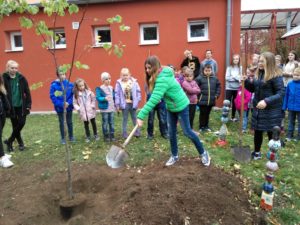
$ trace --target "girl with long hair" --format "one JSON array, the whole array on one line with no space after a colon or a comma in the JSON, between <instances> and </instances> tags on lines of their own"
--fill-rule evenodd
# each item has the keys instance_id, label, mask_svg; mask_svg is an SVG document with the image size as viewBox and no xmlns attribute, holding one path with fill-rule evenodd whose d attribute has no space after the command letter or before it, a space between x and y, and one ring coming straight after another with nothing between
<instances>
[{"instance_id":1,"label":"girl with long hair","mask_svg":"<svg viewBox=\"0 0 300 225\"><path fill-rule=\"evenodd\" d=\"M98 136L95 117L96 117L96 99L95 94L91 91L86 83L83 79L78 78L75 82L73 92L74 92L74 96L73 101L74 109L78 111L80 116L80 119L83 121L85 130L86 138L86 142L90 142L91 138L90 130L89 127L89 123L91 123L92 124L93 132L95 140L99 140L99 136Z\"/></svg>"},{"instance_id":2,"label":"girl with long hair","mask_svg":"<svg viewBox=\"0 0 300 225\"><path fill-rule=\"evenodd\" d=\"M177 134L177 122L179 121L184 133L194 144L199 154L202 159L201 161L204 166L210 166L210 160L208 152L204 149L199 137L195 134L191 128L189 118L189 100L180 85L176 80L174 76L174 71L169 67L161 67L158 57L154 56L149 56L146 60L144 65L145 67L145 73L151 76L149 80L149 89L152 93L150 98L140 111L137 116L137 122L140 127L143 125L143 121L148 115L151 110L157 105L159 101L163 98L166 103L167 111L167 117L169 125L169 137L171 148L171 156L165 165L170 166L176 163L179 159L178 155Z\"/></svg>"},{"instance_id":3,"label":"girl with long hair","mask_svg":"<svg viewBox=\"0 0 300 225\"><path fill-rule=\"evenodd\" d=\"M276 65L275 57L273 53L269 52L265 52L260 55L258 63L258 67L254 79L251 79L245 75L243 79L247 78L245 81L245 86L247 90L254 93L253 106L253 110L251 124L252 128L254 131L254 152L252 152L252 156L254 160L261 159L261 152L260 152L263 139L263 132L267 132L269 140L272 138L272 130L274 126L280 126L282 118L282 96L284 95L284 91L283 80L281 75L280 70Z\"/></svg>"}]
</instances>

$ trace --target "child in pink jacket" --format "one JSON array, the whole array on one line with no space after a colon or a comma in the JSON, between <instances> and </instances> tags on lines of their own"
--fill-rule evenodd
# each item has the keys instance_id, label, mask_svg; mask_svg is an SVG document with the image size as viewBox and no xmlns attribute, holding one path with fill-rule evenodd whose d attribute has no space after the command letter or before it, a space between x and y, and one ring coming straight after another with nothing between
<instances>
[{"instance_id":1,"label":"child in pink jacket","mask_svg":"<svg viewBox=\"0 0 300 225\"><path fill-rule=\"evenodd\" d=\"M99 140L99 137L97 133L96 120L95 122L96 112L96 99L95 95L88 87L85 81L84 80L80 78L76 80L74 87L74 92L73 103L75 110L79 111L80 118L84 123L85 132L86 136L86 142L90 142L91 138L89 127L89 122L91 122L93 130L93 132L95 140Z\"/></svg>"},{"instance_id":2,"label":"child in pink jacket","mask_svg":"<svg viewBox=\"0 0 300 225\"><path fill-rule=\"evenodd\" d=\"M190 102L189 107L189 113L190 125L193 130L193 123L195 115L197 103L197 97L200 93L200 89L198 85L194 79L194 75L193 71L189 68L186 68L185 71L184 76L185 78L181 85L186 94L189 99Z\"/></svg>"},{"instance_id":3,"label":"child in pink jacket","mask_svg":"<svg viewBox=\"0 0 300 225\"><path fill-rule=\"evenodd\" d=\"M252 94L246 89L244 89L244 105L243 120L242 129L243 133L245 133L247 129L248 117L249 108L248 107L249 103L251 100ZM237 109L240 116L241 116L241 111L242 93L242 86L240 86L238 90L236 98L235 97L234 102L236 109Z\"/></svg>"}]
</instances>

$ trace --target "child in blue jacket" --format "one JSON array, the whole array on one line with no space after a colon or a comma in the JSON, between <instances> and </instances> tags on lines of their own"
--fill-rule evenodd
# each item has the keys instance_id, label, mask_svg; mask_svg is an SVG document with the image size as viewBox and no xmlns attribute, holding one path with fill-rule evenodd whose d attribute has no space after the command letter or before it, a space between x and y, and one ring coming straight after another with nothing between
<instances>
[{"instance_id":1,"label":"child in blue jacket","mask_svg":"<svg viewBox=\"0 0 300 225\"><path fill-rule=\"evenodd\" d=\"M61 144L66 144L66 142L64 130L64 107L66 110L66 118L68 130L69 140L74 143L73 130L72 114L73 108L73 90L74 84L70 82L66 79L66 74L60 70L58 68L57 72L57 76L58 78L51 83L50 90L50 98L54 106L54 108L58 116L59 121L59 125L61 137ZM66 102L64 106L64 97L63 93L65 89L66 91Z\"/></svg>"},{"instance_id":2,"label":"child in blue jacket","mask_svg":"<svg viewBox=\"0 0 300 225\"><path fill-rule=\"evenodd\" d=\"M286 140L289 141L294 137L294 135L295 121L297 116L298 124L298 134L296 140L299 141L300 139L300 68L296 68L293 73L293 80L288 83L287 85L283 106L283 110L288 110L288 130Z\"/></svg>"},{"instance_id":3,"label":"child in blue jacket","mask_svg":"<svg viewBox=\"0 0 300 225\"><path fill-rule=\"evenodd\" d=\"M114 91L112 86L110 85L111 81L111 77L109 73L105 72L104 71L101 75L101 79L103 83L101 86L96 88L96 98L98 102L98 106L100 110L102 117L102 129L105 142L106 141L115 141L114 132L114 114L115 110L114 97Z\"/></svg>"}]
</instances>

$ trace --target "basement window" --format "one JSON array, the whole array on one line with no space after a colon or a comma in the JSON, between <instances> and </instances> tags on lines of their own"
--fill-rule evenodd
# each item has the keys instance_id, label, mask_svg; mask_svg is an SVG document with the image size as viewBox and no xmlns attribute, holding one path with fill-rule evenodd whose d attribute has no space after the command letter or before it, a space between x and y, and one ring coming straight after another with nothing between
<instances>
[{"instance_id":1,"label":"basement window","mask_svg":"<svg viewBox=\"0 0 300 225\"><path fill-rule=\"evenodd\" d=\"M53 29L54 35L52 41L52 48L58 49L62 49L67 47L66 44L66 35L64 29L55 29L54 31Z\"/></svg>"},{"instance_id":2,"label":"basement window","mask_svg":"<svg viewBox=\"0 0 300 225\"><path fill-rule=\"evenodd\" d=\"M111 44L111 30L109 26L105 26L101 27L95 27L94 30L94 45L100 47L101 47L105 44Z\"/></svg>"},{"instance_id":3,"label":"basement window","mask_svg":"<svg viewBox=\"0 0 300 225\"><path fill-rule=\"evenodd\" d=\"M187 30L188 42L194 42L203 41L207 41L208 39L208 21L206 20L197 20L195 21L189 21L188 23Z\"/></svg>"},{"instance_id":4,"label":"basement window","mask_svg":"<svg viewBox=\"0 0 300 225\"><path fill-rule=\"evenodd\" d=\"M9 33L10 47L10 51L23 51L23 45L22 36L21 32L11 32Z\"/></svg>"},{"instance_id":5,"label":"basement window","mask_svg":"<svg viewBox=\"0 0 300 225\"><path fill-rule=\"evenodd\" d=\"M158 24L141 24L140 27L140 45L148 45L159 44L159 28Z\"/></svg>"}]
</instances>

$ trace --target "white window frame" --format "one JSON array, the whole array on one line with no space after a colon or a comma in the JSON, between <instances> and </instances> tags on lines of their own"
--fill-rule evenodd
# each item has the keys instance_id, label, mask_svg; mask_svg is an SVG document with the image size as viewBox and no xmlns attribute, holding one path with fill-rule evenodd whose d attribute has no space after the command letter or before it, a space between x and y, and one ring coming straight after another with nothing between
<instances>
[{"instance_id":1,"label":"white window frame","mask_svg":"<svg viewBox=\"0 0 300 225\"><path fill-rule=\"evenodd\" d=\"M10 35L10 43L11 51L23 51L23 42L22 33L20 32L10 32L9 37ZM22 43L22 47L17 47L14 39L15 36L21 36Z\"/></svg>"},{"instance_id":2,"label":"white window frame","mask_svg":"<svg viewBox=\"0 0 300 225\"><path fill-rule=\"evenodd\" d=\"M97 38L98 36L98 31L109 30L110 32L110 38L112 41L111 30L110 26L96 26L98 27L94 27L94 46L99 47L103 47L104 44L111 44L112 42L113 41L107 42L98 42Z\"/></svg>"},{"instance_id":3,"label":"white window frame","mask_svg":"<svg viewBox=\"0 0 300 225\"><path fill-rule=\"evenodd\" d=\"M62 28L60 29L53 29L53 35L54 35L51 41L51 45L52 43L51 50L52 48L53 50L55 45L55 49L61 49L67 48L67 44L66 43L62 44L57 44L57 42L54 46L56 34L59 33L64 33L65 35L65 40L66 38L66 34L64 29Z\"/></svg>"},{"instance_id":4,"label":"white window frame","mask_svg":"<svg viewBox=\"0 0 300 225\"><path fill-rule=\"evenodd\" d=\"M188 42L192 42L207 41L209 40L208 35L208 20L195 20L191 21L188 21L187 28L187 34ZM192 37L191 34L191 26L193 25L204 25L204 32L205 32L203 37Z\"/></svg>"},{"instance_id":5,"label":"white window frame","mask_svg":"<svg viewBox=\"0 0 300 225\"><path fill-rule=\"evenodd\" d=\"M150 24L140 24L140 45L152 45L159 44L159 25L156 23L152 23ZM157 31L157 39L155 40L145 40L144 37L144 28L148 28L151 27L155 27Z\"/></svg>"}]
</instances>

